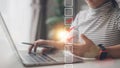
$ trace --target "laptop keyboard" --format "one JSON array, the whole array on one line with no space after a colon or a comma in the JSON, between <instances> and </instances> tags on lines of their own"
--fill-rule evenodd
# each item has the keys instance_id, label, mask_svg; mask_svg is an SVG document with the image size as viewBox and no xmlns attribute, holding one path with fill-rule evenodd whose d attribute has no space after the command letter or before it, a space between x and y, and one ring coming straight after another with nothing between
<instances>
[{"instance_id":1,"label":"laptop keyboard","mask_svg":"<svg viewBox=\"0 0 120 68\"><path fill-rule=\"evenodd\" d=\"M42 65L40 66L47 65L60 64L67 63L63 60L65 60L63 53L62 55L60 51L60 53L52 54L48 55L50 54L44 54L42 55L33 53L29 54L27 53L29 52L22 51L21 50L19 54L22 60L24 65L27 66L33 66ZM69 62L70 63L72 63L74 62L75 64L76 62L79 63L77 62L82 62L82 60L78 58L77 59L76 57L75 62L73 61L73 62ZM72 59L68 58L66 58L70 60Z\"/></svg>"},{"instance_id":2,"label":"laptop keyboard","mask_svg":"<svg viewBox=\"0 0 120 68\"><path fill-rule=\"evenodd\" d=\"M38 64L51 63L56 63L56 60L55 60L49 56L45 54L41 55L32 53L33 54L28 54L24 56L25 60L26 61L32 63Z\"/></svg>"}]
</instances>

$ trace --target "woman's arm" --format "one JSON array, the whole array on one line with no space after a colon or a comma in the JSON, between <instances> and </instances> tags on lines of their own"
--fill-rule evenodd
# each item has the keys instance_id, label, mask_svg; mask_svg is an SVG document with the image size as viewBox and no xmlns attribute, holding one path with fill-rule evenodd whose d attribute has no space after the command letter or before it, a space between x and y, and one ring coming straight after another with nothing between
<instances>
[{"instance_id":1,"label":"woman's arm","mask_svg":"<svg viewBox=\"0 0 120 68\"><path fill-rule=\"evenodd\" d=\"M64 42L56 41L50 40L46 40L45 43L46 45L50 45L53 46L58 49L63 50L64 50L64 46L65 46Z\"/></svg>"},{"instance_id":2,"label":"woman's arm","mask_svg":"<svg viewBox=\"0 0 120 68\"><path fill-rule=\"evenodd\" d=\"M106 47L106 48L108 52L108 56L115 58L120 58L120 45L114 45L116 46L112 46Z\"/></svg>"}]
</instances>

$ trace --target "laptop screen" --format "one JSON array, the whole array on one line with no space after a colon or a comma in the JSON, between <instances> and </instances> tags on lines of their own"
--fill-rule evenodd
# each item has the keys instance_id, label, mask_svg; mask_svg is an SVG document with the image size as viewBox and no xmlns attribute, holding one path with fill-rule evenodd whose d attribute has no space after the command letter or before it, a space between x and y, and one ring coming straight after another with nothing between
<instances>
[{"instance_id":1,"label":"laptop screen","mask_svg":"<svg viewBox=\"0 0 120 68\"><path fill-rule=\"evenodd\" d=\"M12 45L12 48L14 43L14 48L16 48L16 47L20 49L25 49L28 50L28 46L25 46L25 45L20 45L22 42L29 42L30 39L28 37L31 34L29 32L30 29L29 28L27 29L27 25L26 28L24 28L25 26L21 27L21 25L19 23L16 22L16 23L14 22L13 24L12 22L7 20L7 16L6 16L3 14L2 13L0 14L0 21L1 23L0 23L2 26L3 29L3 28L6 36L9 42ZM25 35L29 34L28 36ZM19 24L20 26L18 27ZM20 27L21 27L21 28Z\"/></svg>"},{"instance_id":2,"label":"laptop screen","mask_svg":"<svg viewBox=\"0 0 120 68\"><path fill-rule=\"evenodd\" d=\"M28 46L22 45L18 44L20 43L16 44L15 43L8 28L4 19L1 13L0 14L0 43L3 44L8 45L12 47L13 52L18 53L18 48L20 51L20 49L24 50L28 50ZM2 50L1 52L3 52Z\"/></svg>"},{"instance_id":3,"label":"laptop screen","mask_svg":"<svg viewBox=\"0 0 120 68\"><path fill-rule=\"evenodd\" d=\"M11 47L12 42L11 44L9 40L7 39L10 39L6 36L8 36L6 33L6 31L3 19L1 16L1 13L0 16L0 55L1 53L0 58L0 68L7 68L3 66L6 66L6 64L11 64L9 62L11 59L10 58L14 53L15 52L17 51L13 51Z\"/></svg>"}]
</instances>

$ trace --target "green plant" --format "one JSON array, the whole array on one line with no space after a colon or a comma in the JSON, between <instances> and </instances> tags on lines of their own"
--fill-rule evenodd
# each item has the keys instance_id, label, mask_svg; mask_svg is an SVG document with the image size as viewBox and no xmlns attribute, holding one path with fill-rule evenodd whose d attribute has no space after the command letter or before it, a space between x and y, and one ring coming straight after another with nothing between
<instances>
[{"instance_id":1,"label":"green plant","mask_svg":"<svg viewBox=\"0 0 120 68\"><path fill-rule=\"evenodd\" d=\"M55 12L56 16L64 16L64 0L54 0L57 2L58 6L58 7L55 8Z\"/></svg>"},{"instance_id":2,"label":"green plant","mask_svg":"<svg viewBox=\"0 0 120 68\"><path fill-rule=\"evenodd\" d=\"M53 0L59 5L56 7L54 7L54 11L53 11L55 14L55 16L53 16L47 19L47 24L51 26L55 25L55 24L59 23L63 23L64 19L64 0ZM61 22L61 21L62 21L63 22Z\"/></svg>"}]
</instances>

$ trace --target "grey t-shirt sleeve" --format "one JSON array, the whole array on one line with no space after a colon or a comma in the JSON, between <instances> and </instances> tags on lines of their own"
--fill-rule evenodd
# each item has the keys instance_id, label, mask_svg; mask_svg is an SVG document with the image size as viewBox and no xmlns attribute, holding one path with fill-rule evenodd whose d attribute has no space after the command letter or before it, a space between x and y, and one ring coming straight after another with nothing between
<instances>
[{"instance_id":1,"label":"grey t-shirt sleeve","mask_svg":"<svg viewBox=\"0 0 120 68\"><path fill-rule=\"evenodd\" d=\"M81 21L82 20L86 18L86 14L87 10L82 10L84 11L79 11L79 12L76 16L74 20L71 25L71 28L74 27L74 30L78 30L79 25Z\"/></svg>"},{"instance_id":2,"label":"grey t-shirt sleeve","mask_svg":"<svg viewBox=\"0 0 120 68\"><path fill-rule=\"evenodd\" d=\"M118 28L120 31L120 15L119 13L118 19L117 23L118 21Z\"/></svg>"},{"instance_id":3,"label":"grey t-shirt sleeve","mask_svg":"<svg viewBox=\"0 0 120 68\"><path fill-rule=\"evenodd\" d=\"M69 34L68 34L67 38L67 42L72 43L74 42L74 44L77 40L78 42L78 30L76 28L78 24L79 13L78 13L75 18L71 25Z\"/></svg>"},{"instance_id":4,"label":"grey t-shirt sleeve","mask_svg":"<svg viewBox=\"0 0 120 68\"><path fill-rule=\"evenodd\" d=\"M70 28L76 27L78 25L78 21L79 13L78 13L75 18L73 22L72 23Z\"/></svg>"},{"instance_id":5,"label":"grey t-shirt sleeve","mask_svg":"<svg viewBox=\"0 0 120 68\"><path fill-rule=\"evenodd\" d=\"M116 26L119 31L120 29L120 13L119 13L116 18Z\"/></svg>"}]
</instances>

